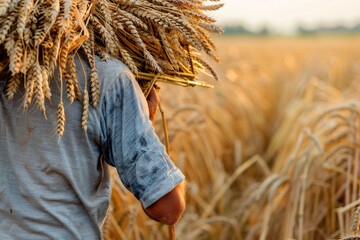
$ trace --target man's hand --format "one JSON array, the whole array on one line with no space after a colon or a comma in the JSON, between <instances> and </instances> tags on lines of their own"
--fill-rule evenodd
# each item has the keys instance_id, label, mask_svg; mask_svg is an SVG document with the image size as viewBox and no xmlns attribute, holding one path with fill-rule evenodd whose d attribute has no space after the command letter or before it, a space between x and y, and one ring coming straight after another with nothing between
<instances>
[{"instance_id":1,"label":"man's hand","mask_svg":"<svg viewBox=\"0 0 360 240\"><path fill-rule=\"evenodd\" d=\"M147 98L147 100L149 111L149 117L153 124L154 124L154 122L158 105L159 105L159 98L156 91L155 87L152 87L152 88Z\"/></svg>"},{"instance_id":2,"label":"man's hand","mask_svg":"<svg viewBox=\"0 0 360 240\"><path fill-rule=\"evenodd\" d=\"M179 220L183 213L185 209L185 198L184 181L180 182L173 190L161 198L153 204L144 210L149 217L156 221L169 225L173 225Z\"/></svg>"}]
</instances>

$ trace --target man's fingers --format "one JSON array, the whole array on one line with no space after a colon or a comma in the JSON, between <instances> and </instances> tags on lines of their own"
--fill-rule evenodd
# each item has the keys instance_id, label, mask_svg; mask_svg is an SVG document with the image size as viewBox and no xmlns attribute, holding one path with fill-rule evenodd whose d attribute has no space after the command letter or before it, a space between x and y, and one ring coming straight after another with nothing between
<instances>
[{"instance_id":1,"label":"man's fingers","mask_svg":"<svg viewBox=\"0 0 360 240\"><path fill-rule=\"evenodd\" d=\"M155 89L155 87L151 87L153 88L151 89L149 94L147 100L156 105L160 104L159 103L159 98Z\"/></svg>"},{"instance_id":2,"label":"man's fingers","mask_svg":"<svg viewBox=\"0 0 360 240\"><path fill-rule=\"evenodd\" d=\"M149 112L149 117L153 124L154 122L158 105L160 101L156 91L154 87L150 90L149 96L148 94L147 100Z\"/></svg>"}]
</instances>

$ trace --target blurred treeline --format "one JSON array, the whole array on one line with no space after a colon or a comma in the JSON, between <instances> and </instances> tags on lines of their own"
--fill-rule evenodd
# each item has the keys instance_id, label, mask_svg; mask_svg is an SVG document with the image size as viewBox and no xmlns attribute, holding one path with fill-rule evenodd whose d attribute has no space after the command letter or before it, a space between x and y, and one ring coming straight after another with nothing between
<instances>
[{"instance_id":1,"label":"blurred treeline","mask_svg":"<svg viewBox=\"0 0 360 240\"><path fill-rule=\"evenodd\" d=\"M360 23L353 26L345 26L341 24L338 24L330 26L320 25L316 27L307 27L300 25L298 25L295 31L295 35L307 35L330 34L360 34ZM224 28L224 34L245 35L262 35L262 36L278 34L277 30L272 28L265 25L258 30L253 30L244 24L239 23L237 24L225 24Z\"/></svg>"}]
</instances>

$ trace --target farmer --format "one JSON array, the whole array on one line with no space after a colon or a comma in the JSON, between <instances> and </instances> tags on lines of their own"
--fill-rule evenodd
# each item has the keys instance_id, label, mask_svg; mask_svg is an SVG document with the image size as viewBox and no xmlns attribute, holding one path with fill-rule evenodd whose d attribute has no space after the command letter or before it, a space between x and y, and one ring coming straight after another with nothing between
<instances>
[{"instance_id":1,"label":"farmer","mask_svg":"<svg viewBox=\"0 0 360 240\"><path fill-rule=\"evenodd\" d=\"M59 82L60 74L57 70L49 82L52 93L51 101L46 101L46 120L43 113L31 104L28 111L22 111L25 90L22 83L19 90L12 101L8 100L5 94L10 75L5 72L0 72L0 213L0 240L15 239L101 239L100 229L109 206L111 190L108 163L116 168L123 183L141 203L146 213L155 220L167 224L175 224L182 215L185 206L183 181L184 177L180 170L173 164L155 133L152 125L158 102L156 92L152 90L147 102L132 74L121 61L114 59L104 62L95 56L95 62L100 82L100 100L97 108L89 107L86 133L81 127L83 105L78 101L71 103L68 98L63 98L66 118L65 132L59 141L56 133L57 105L62 95L66 95L66 88L61 88ZM84 90L84 79L90 79L91 69L81 57L75 57L79 87Z\"/></svg>"},{"instance_id":2,"label":"farmer","mask_svg":"<svg viewBox=\"0 0 360 240\"><path fill-rule=\"evenodd\" d=\"M96 58L98 73L102 80L100 105L96 108L89 108L88 130L86 134L80 127L82 106L77 102L70 104L65 100L67 120L67 128L59 143L54 131L55 105L47 104L47 121L40 111L26 112L21 111L21 93L15 101L7 101L5 94L1 94L0 109L1 122L0 129L0 239L100 239L100 228L109 205L111 190L107 163L117 168L120 177L125 186L139 199L146 212L151 218L166 224L176 224L184 210L184 198L183 175L169 158L155 133L150 120L154 120L158 99L154 88L146 101L137 83L125 65L115 58L105 63ZM83 79L80 61L77 58L78 77ZM90 70L86 63L82 62L87 76ZM53 92L53 97L59 97L61 91ZM2 87L7 78L0 79ZM56 80L52 80L50 84L57 85Z\"/></svg>"}]
</instances>

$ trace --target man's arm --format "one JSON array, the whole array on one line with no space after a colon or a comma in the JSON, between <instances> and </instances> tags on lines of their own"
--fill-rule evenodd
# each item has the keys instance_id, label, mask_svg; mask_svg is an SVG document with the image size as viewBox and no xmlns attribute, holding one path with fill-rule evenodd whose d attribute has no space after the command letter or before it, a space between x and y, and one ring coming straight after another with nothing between
<instances>
[{"instance_id":1,"label":"man's arm","mask_svg":"<svg viewBox=\"0 0 360 240\"><path fill-rule=\"evenodd\" d=\"M161 198L153 204L144 210L149 217L156 221L166 224L171 225L175 224L179 220L183 213L185 209L185 198L184 181L180 182L173 190Z\"/></svg>"},{"instance_id":2,"label":"man's arm","mask_svg":"<svg viewBox=\"0 0 360 240\"><path fill-rule=\"evenodd\" d=\"M151 218L156 221L166 224L171 225L175 224L181 217L185 209L185 198L184 181L180 182L173 190L161 198L150 206L148 208L144 209L146 214ZM159 103L159 98L155 89L156 88L152 88L147 99L148 106L149 110L149 117L153 124L154 123L157 107Z\"/></svg>"},{"instance_id":3,"label":"man's arm","mask_svg":"<svg viewBox=\"0 0 360 240\"><path fill-rule=\"evenodd\" d=\"M101 145L105 160L111 165L116 167L120 178L125 187L139 200L144 208L150 208L147 211L154 219L171 224L176 222L180 217L184 208L184 203L183 186L179 185L185 177L182 173L171 160L167 153L165 148L156 134L149 118L151 109L148 109L148 104L138 84L129 70L124 70L114 82L111 87L105 92L101 106L101 129L102 133L101 140ZM157 99L150 99L151 102L157 102Z\"/></svg>"}]
</instances>

